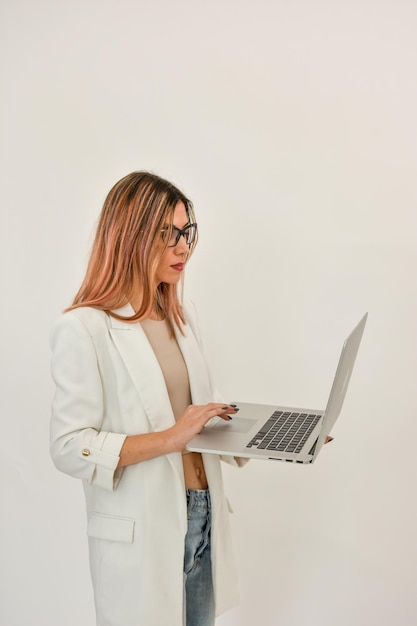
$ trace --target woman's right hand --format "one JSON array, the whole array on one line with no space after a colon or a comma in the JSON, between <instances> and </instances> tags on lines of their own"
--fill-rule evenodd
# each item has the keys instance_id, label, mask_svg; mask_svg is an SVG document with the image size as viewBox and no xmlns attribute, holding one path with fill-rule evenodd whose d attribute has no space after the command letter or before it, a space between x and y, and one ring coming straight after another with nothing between
<instances>
[{"instance_id":1,"label":"woman's right hand","mask_svg":"<svg viewBox=\"0 0 417 626\"><path fill-rule=\"evenodd\" d=\"M174 451L183 451L188 443L193 437L201 432L208 421L214 417L218 416L227 421L232 418L228 415L233 415L238 412L238 408L232 405L228 405L223 403L209 403L204 405L190 405L171 428L172 440Z\"/></svg>"}]
</instances>

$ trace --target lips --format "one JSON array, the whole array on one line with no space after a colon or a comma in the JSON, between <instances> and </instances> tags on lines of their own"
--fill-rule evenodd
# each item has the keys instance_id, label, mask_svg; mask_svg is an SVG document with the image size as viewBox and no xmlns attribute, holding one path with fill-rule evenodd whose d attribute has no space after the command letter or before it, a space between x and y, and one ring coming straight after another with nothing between
<instances>
[{"instance_id":1,"label":"lips","mask_svg":"<svg viewBox=\"0 0 417 626\"><path fill-rule=\"evenodd\" d=\"M174 270L181 271L184 269L184 263L177 263L179 264L171 265L171 266Z\"/></svg>"}]
</instances>

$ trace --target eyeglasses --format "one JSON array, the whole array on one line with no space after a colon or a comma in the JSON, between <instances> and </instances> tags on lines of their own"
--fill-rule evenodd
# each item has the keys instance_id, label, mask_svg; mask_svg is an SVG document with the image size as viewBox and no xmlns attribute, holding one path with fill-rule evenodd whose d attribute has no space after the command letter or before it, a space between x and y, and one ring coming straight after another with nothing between
<instances>
[{"instance_id":1,"label":"eyeglasses","mask_svg":"<svg viewBox=\"0 0 417 626\"><path fill-rule=\"evenodd\" d=\"M197 223L193 223L188 225L184 229L180 229L173 225L171 230L169 227L164 228L161 232L162 239L165 241L169 238L167 247L175 247L178 243L182 235L189 247L194 241L197 233Z\"/></svg>"}]
</instances>

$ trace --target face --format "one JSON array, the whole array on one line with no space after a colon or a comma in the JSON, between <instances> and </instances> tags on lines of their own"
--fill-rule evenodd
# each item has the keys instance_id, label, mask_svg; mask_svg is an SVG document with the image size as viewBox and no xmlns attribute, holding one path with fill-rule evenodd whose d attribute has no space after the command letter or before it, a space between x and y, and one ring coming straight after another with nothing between
<instances>
[{"instance_id":1,"label":"face","mask_svg":"<svg viewBox=\"0 0 417 626\"><path fill-rule=\"evenodd\" d=\"M165 251L160 261L156 275L158 283L176 284L180 280L189 252L189 247L182 235L177 244L173 247L168 247ZM179 202L175 209L173 221L173 225L182 230L189 222L186 210L183 203Z\"/></svg>"}]
</instances>

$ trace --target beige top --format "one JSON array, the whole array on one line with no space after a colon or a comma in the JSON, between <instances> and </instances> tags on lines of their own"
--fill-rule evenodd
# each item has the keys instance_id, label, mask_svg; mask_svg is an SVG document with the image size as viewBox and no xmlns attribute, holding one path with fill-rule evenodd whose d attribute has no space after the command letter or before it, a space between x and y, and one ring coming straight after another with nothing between
<instances>
[{"instance_id":1,"label":"beige top","mask_svg":"<svg viewBox=\"0 0 417 626\"><path fill-rule=\"evenodd\" d=\"M170 336L169 328L165 320L161 321L147 319L141 321L141 325L156 356L162 371L165 381L174 416L176 420L183 414L185 410L192 402L187 368L181 351L175 337Z\"/></svg>"}]
</instances>

